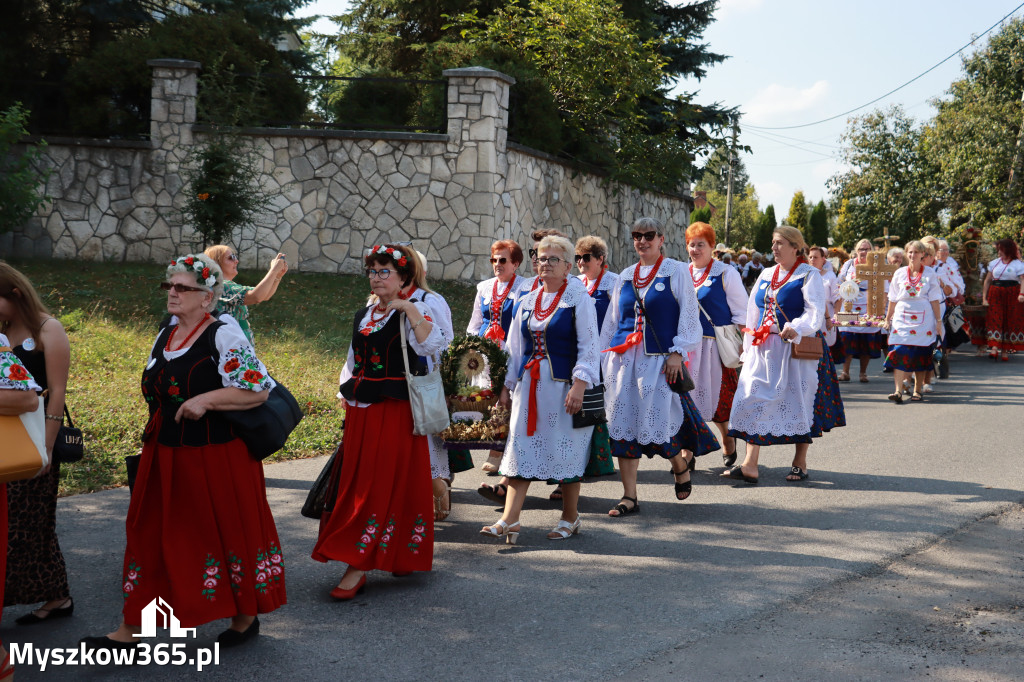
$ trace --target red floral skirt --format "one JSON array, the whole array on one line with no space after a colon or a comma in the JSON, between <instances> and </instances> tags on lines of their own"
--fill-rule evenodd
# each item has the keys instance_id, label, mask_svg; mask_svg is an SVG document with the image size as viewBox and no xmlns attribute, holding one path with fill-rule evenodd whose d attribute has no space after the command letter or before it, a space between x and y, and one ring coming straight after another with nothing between
<instances>
[{"instance_id":1,"label":"red floral skirt","mask_svg":"<svg viewBox=\"0 0 1024 682\"><path fill-rule=\"evenodd\" d=\"M727 423L730 421L731 409L738 383L738 371L734 368L728 368L722 365L722 377L719 400L712 421L716 423Z\"/></svg>"},{"instance_id":2,"label":"red floral skirt","mask_svg":"<svg viewBox=\"0 0 1024 682\"><path fill-rule=\"evenodd\" d=\"M271 612L286 602L284 563L275 524L266 497L263 463L252 458L240 438L223 444L200 447L169 447L158 444L154 435L144 445L126 522L127 541L122 584L125 624L139 626L142 609L158 596L170 605L183 627L194 627L217 619Z\"/></svg>"},{"instance_id":3,"label":"red floral skirt","mask_svg":"<svg viewBox=\"0 0 1024 682\"><path fill-rule=\"evenodd\" d=\"M387 400L367 407L348 406L346 410L344 441L341 465L332 474L332 484L337 486L334 508L322 514L318 539L311 556L316 561L339 561L363 571L379 569L394 572L431 571L433 554L433 507L429 453L426 436L414 436L412 415L408 401Z\"/></svg>"},{"instance_id":4,"label":"red floral skirt","mask_svg":"<svg viewBox=\"0 0 1024 682\"><path fill-rule=\"evenodd\" d=\"M1024 305L1017 300L1020 290L1015 281L1014 286L1007 287L999 286L991 286L988 292L989 304L986 322L986 340L989 348L1003 352L1024 350Z\"/></svg>"}]
</instances>

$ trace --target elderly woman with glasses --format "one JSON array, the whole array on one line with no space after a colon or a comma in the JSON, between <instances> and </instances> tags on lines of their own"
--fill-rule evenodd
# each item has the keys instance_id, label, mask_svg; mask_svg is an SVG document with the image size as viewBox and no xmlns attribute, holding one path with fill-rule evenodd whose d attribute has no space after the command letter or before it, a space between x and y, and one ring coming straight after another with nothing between
<instances>
[{"instance_id":1,"label":"elderly woman with glasses","mask_svg":"<svg viewBox=\"0 0 1024 682\"><path fill-rule=\"evenodd\" d=\"M273 297L288 268L284 254L278 253L272 261L267 273L258 285L254 287L238 284L234 280L238 273L239 259L237 252L227 245L215 245L206 249L204 253L218 264L224 276L224 288L218 303L217 312L230 314L238 322L251 346L253 340L248 307L268 300Z\"/></svg>"},{"instance_id":2,"label":"elderly woman with glasses","mask_svg":"<svg viewBox=\"0 0 1024 682\"><path fill-rule=\"evenodd\" d=\"M320 562L337 561L346 564L346 571L330 595L337 600L351 600L365 587L369 570L385 570L401 577L415 571L428 571L432 568L434 507L431 492L431 467L427 436L415 435L405 369L406 359L413 374L426 373L425 357L438 355L447 345L438 325L432 321L430 307L420 300L402 298L402 290L419 280L420 261L411 247L399 244L374 245L365 259L367 278L377 301L354 315L351 344L341 376L339 397L346 402L343 454L331 473L329 499L334 500L323 513L312 558ZM402 329L407 337L407 358L403 359Z\"/></svg>"},{"instance_id":3,"label":"elderly woman with glasses","mask_svg":"<svg viewBox=\"0 0 1024 682\"><path fill-rule=\"evenodd\" d=\"M577 279L581 282L594 302L597 316L598 329L601 329L611 302L611 296L619 280L618 274L608 270L608 247L605 241L598 236L588 235L577 240L575 247L575 263L580 273ZM593 477L615 474L614 464L610 452L610 443L606 424L599 424L594 427L594 433L591 443L590 454L585 475ZM560 491L553 492L553 499L559 499Z\"/></svg>"},{"instance_id":4,"label":"elderly woman with glasses","mask_svg":"<svg viewBox=\"0 0 1024 682\"><path fill-rule=\"evenodd\" d=\"M584 390L599 384L597 314L593 300L581 286L569 287L569 278L574 250L572 243L563 237L549 236L541 240L537 248L540 286L535 293L523 295L510 329L508 373L499 401L505 405L511 404L510 433L501 465L501 473L510 480L503 516L495 523L480 530L482 534L515 544L520 532L520 515L530 483L534 480L557 480L562 486L562 513L559 522L547 536L551 540L563 540L579 533L581 523L578 508L580 484L587 462L593 426L574 428L572 415L581 410Z\"/></svg>"},{"instance_id":5,"label":"elderly woman with glasses","mask_svg":"<svg viewBox=\"0 0 1024 682\"><path fill-rule=\"evenodd\" d=\"M212 317L222 290L223 276L217 263L201 253L176 258L167 269L166 289L168 318L161 327L142 375L142 392L149 408L140 462L126 521L126 544L123 566L123 621L118 629L106 636L83 638L84 645L98 650L136 647L144 608L157 597L171 604L182 627L193 627L227 617L232 624L216 638L222 647L239 645L259 635L260 625L257 614L271 612L286 603L284 562L276 528L266 496L262 461L254 459L233 426L218 413L227 410L247 410L264 403L275 384L231 316Z\"/></svg>"},{"instance_id":6,"label":"elderly woman with glasses","mask_svg":"<svg viewBox=\"0 0 1024 682\"><path fill-rule=\"evenodd\" d=\"M838 378L839 381L850 381L850 365L854 357L858 357L860 365L860 382L868 383L867 368L872 358L880 358L885 343L879 327L858 327L841 327L839 332L846 356L843 369ZM839 285L848 280L856 281L856 265L865 264L872 249L871 242L866 239L862 239L855 244L854 256L843 265L838 276ZM859 314L867 314L867 282L861 283L859 297L853 302L853 312Z\"/></svg>"},{"instance_id":7,"label":"elderly woman with glasses","mask_svg":"<svg viewBox=\"0 0 1024 682\"><path fill-rule=\"evenodd\" d=\"M624 270L611 297L611 304L602 330L603 366L606 394L606 409L613 456L618 458L623 490L622 500L608 512L612 518L638 512L637 473L641 456L657 456L670 460L677 500L685 500L691 493L690 473L695 457L716 450L719 446L688 394L682 392L683 365L688 355L699 347L702 334L695 289L686 265L663 255L664 228L658 219L643 216L632 226L632 239L639 261Z\"/></svg>"}]
</instances>

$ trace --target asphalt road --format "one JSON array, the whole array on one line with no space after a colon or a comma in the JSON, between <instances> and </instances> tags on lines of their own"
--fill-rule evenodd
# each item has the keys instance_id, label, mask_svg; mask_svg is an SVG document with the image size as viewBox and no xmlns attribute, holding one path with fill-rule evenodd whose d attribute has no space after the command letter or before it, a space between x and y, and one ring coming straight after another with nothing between
<instances>
[{"instance_id":1,"label":"asphalt road","mask_svg":"<svg viewBox=\"0 0 1024 682\"><path fill-rule=\"evenodd\" d=\"M869 384L842 384L849 426L827 435L810 449L811 478L803 484L784 483L793 449L781 446L762 450L761 485L736 488L718 476L722 462L717 452L700 459L691 499L676 503L666 463L646 460L640 470L641 513L617 520L604 515L622 492L616 478L583 484L583 534L562 543L544 539L559 516L545 486L533 484L518 547L499 545L476 532L501 514L473 490L485 477L473 472L458 475L450 520L438 524L433 572L403 579L373 573L366 591L350 603L335 603L327 595L344 567L310 560L317 525L297 513L323 458L267 466L268 490L288 565L288 605L262 618L262 636L250 645L221 653L219 664L200 672L179 667L18 667L17 679L104 680L339 680L826 679L1020 680L1024 646L1024 556L1020 539L1024 527L1021 406L1024 402L1024 356L1003 365L957 353L952 360L953 375L921 404L894 405L884 400L892 385L874 361ZM75 617L30 629L13 625L25 606L6 609L0 640L40 647L72 647L82 635L107 633L119 622L121 565L127 489L70 497L59 502L59 529L76 604ZM188 648L208 647L225 623L202 626Z\"/></svg>"}]
</instances>

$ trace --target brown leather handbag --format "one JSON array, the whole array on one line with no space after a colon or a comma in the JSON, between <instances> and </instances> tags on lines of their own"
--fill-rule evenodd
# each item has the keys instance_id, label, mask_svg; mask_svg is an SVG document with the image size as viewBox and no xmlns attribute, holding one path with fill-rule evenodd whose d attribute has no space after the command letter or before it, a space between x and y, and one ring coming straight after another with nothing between
<instances>
[{"instance_id":1,"label":"brown leather handbag","mask_svg":"<svg viewBox=\"0 0 1024 682\"><path fill-rule=\"evenodd\" d=\"M791 351L793 359L810 360L820 360L824 352L824 341L816 333L812 336L803 336L799 342L791 343ZM790 322L781 306L776 303L776 307L786 319L786 322Z\"/></svg>"}]
</instances>

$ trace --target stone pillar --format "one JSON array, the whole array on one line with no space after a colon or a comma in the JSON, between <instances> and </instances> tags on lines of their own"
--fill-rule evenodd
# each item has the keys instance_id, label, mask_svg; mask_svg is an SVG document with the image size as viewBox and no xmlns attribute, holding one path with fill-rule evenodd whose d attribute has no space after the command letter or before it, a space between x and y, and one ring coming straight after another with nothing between
<instances>
[{"instance_id":1,"label":"stone pillar","mask_svg":"<svg viewBox=\"0 0 1024 682\"><path fill-rule=\"evenodd\" d=\"M143 260L164 261L187 248L186 243L194 238L194 232L190 227L182 225L179 217L183 199L180 193L184 183L180 169L194 143L193 126L196 122L197 76L201 66L199 62L177 59L153 59L146 62L152 69L150 140L153 147L149 163L154 178L153 189L156 196L148 209L145 202L136 201L138 207L125 221L128 226L145 235L143 239L129 239L128 260Z\"/></svg>"},{"instance_id":2,"label":"stone pillar","mask_svg":"<svg viewBox=\"0 0 1024 682\"><path fill-rule=\"evenodd\" d=\"M476 258L476 278L487 274L486 261L492 241L507 235L499 235L499 227L505 224L504 214L506 209L501 200L505 180L510 87L515 84L515 78L481 66L445 70L442 75L448 79L447 107L448 129L448 156L454 159L452 182L463 186L468 215L458 226L462 235L471 237L472 253Z\"/></svg>"}]
</instances>

